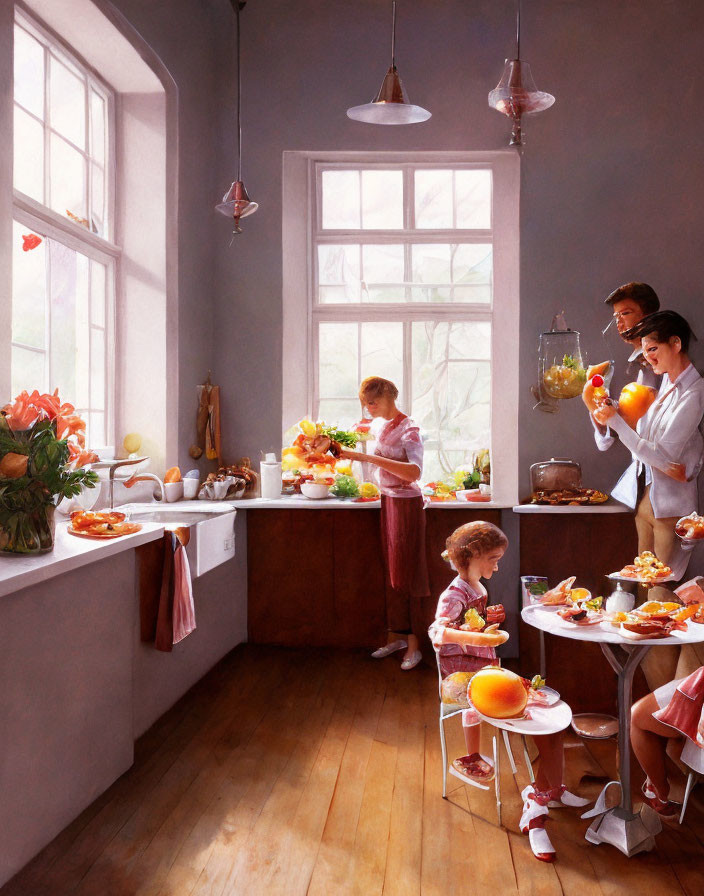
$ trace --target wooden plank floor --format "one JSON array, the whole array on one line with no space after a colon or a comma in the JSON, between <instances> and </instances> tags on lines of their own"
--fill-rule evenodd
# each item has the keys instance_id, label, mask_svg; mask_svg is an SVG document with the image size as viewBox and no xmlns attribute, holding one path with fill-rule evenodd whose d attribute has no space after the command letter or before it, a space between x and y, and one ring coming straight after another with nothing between
<instances>
[{"instance_id":1,"label":"wooden plank floor","mask_svg":"<svg viewBox=\"0 0 704 896\"><path fill-rule=\"evenodd\" d=\"M216 896L272 894L383 894L562 894L612 896L657 890L658 894L701 894L704 890L704 810L696 791L684 825L665 828L654 852L627 859L612 847L588 845L583 836L586 825L575 810L553 810L548 827L559 856L554 866L536 862L517 826L525 769L512 776L506 760L502 766L503 828L497 827L494 797L449 777L447 801L441 799L441 758L437 724L436 673L425 667L403 674L396 658L375 662L362 653L242 646L225 659L136 743L136 764L0 891L0 896ZM594 756L573 739L567 749L567 779L579 777L583 768L598 773L615 758L603 744ZM449 756L463 753L459 718L447 723ZM588 777L580 789L594 797L604 782Z\"/></svg>"}]
</instances>

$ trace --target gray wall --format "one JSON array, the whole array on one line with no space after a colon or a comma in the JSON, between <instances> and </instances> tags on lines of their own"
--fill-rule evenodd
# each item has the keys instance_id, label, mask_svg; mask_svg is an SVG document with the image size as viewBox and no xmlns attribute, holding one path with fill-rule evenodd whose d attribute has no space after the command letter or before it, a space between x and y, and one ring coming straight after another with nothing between
<instances>
[{"instance_id":1,"label":"gray wall","mask_svg":"<svg viewBox=\"0 0 704 896\"><path fill-rule=\"evenodd\" d=\"M232 11L228 0L112 0L113 4L156 52L176 82L179 94L179 214L178 279L179 302L178 315L179 339L179 458L167 458L167 466L178 461L184 470L196 465L188 458L188 448L195 439L196 387L215 366L214 326L218 289L214 275L215 238L222 232L213 212L215 202L225 189L222 185L227 178L218 168L221 73L232 69L230 46L224 43L232 26Z\"/></svg>"},{"instance_id":2,"label":"gray wall","mask_svg":"<svg viewBox=\"0 0 704 896\"><path fill-rule=\"evenodd\" d=\"M533 412L529 386L536 378L538 332L549 327L553 313L565 308L569 325L582 331L589 356L600 361L608 351L599 334L608 319L600 302L614 287L630 279L646 279L704 334L704 315L700 310L698 233L704 221L702 189L697 178L704 127L697 95L703 69L704 6L696 0L535 0L524 4L522 56L532 64L536 84L558 97L553 109L526 121L527 145L522 162L521 345L506 345L505 363L520 363L522 388L520 410L520 465L524 492L530 463L556 454L573 456L583 464L585 483L601 488L612 485L626 461L621 447L598 457L581 401L564 402L557 416ZM513 55L514 0L407 0L398 6L397 63L411 101L431 109L431 121L410 127L384 128L350 122L344 110L372 98L386 70L390 29L390 4L385 0L298 0L251 0L243 12L243 82L244 180L260 207L230 250L228 222L218 222L214 241L217 376L224 385L224 442L229 453L253 455L279 445L281 388L281 163L283 150L474 150L503 148L508 140L508 121L487 106L487 92L497 84L506 55ZM222 192L234 170L233 80L225 65L218 80L217 183ZM229 0L213 0L205 5L228 18ZM201 218L208 217L210 197L205 195Z\"/></svg>"}]
</instances>

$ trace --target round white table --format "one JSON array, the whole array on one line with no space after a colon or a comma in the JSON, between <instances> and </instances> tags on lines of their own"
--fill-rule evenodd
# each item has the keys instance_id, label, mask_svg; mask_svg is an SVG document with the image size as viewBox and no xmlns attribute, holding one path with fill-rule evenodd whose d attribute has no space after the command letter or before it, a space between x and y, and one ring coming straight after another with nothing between
<instances>
[{"instance_id":1,"label":"round white table","mask_svg":"<svg viewBox=\"0 0 704 896\"><path fill-rule=\"evenodd\" d=\"M647 825L640 814L634 814L631 794L630 743L630 717L632 702L632 682L635 671L652 646L690 644L704 642L704 626L688 622L686 631L677 631L665 638L633 641L623 636L617 628L605 622L589 626L580 626L564 621L557 613L558 608L546 608L539 605L528 605L521 612L523 621L543 632L575 640L597 642L618 677L618 715L619 779L621 791L621 803L599 815L586 832L586 840L596 844L605 842L614 845L629 857L639 852L653 849L655 836L661 829L659 818L652 812L646 816Z\"/></svg>"}]
</instances>

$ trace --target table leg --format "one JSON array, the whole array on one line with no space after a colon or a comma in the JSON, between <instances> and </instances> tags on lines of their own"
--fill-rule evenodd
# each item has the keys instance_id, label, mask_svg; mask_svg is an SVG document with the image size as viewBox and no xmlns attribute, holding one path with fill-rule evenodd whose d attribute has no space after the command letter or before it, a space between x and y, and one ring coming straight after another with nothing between
<instances>
[{"instance_id":1,"label":"table leg","mask_svg":"<svg viewBox=\"0 0 704 896\"><path fill-rule=\"evenodd\" d=\"M649 649L647 645L636 646L624 645L620 647L606 643L601 643L602 650L618 677L618 707L619 727L618 736L619 758L619 775L621 787L621 804L607 811L592 823L585 836L587 840L593 843L607 842L616 847L629 857L639 852L652 849L655 844L653 838L661 829L661 824L655 813L650 812L645 815L633 813L631 790L630 745L630 718L632 702L632 684L635 671ZM616 652L619 648L623 653L623 657Z\"/></svg>"}]
</instances>

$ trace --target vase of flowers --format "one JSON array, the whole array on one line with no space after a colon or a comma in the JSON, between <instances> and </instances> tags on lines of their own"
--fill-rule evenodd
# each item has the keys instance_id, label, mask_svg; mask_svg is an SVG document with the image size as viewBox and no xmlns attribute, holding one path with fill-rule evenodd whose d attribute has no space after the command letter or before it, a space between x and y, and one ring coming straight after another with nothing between
<instances>
[{"instance_id":1,"label":"vase of flowers","mask_svg":"<svg viewBox=\"0 0 704 896\"><path fill-rule=\"evenodd\" d=\"M59 500L77 495L83 486L94 487L98 480L96 473L83 467L99 458L85 448L85 424L76 414L72 405L60 401L57 390L52 394L40 395L36 390L29 395L25 390L14 401L0 410L0 553L34 554L52 550L54 543L54 509Z\"/></svg>"}]
</instances>

